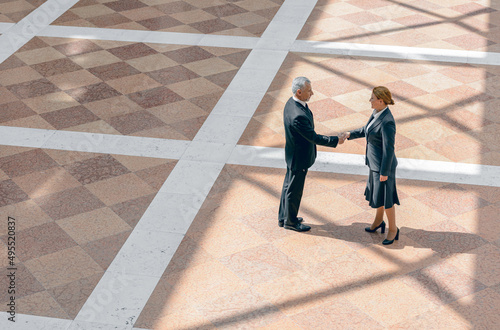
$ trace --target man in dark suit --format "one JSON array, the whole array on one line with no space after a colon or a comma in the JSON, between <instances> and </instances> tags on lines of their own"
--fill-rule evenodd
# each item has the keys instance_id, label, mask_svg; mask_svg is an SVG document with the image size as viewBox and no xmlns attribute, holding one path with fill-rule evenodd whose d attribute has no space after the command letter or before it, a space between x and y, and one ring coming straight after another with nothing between
<instances>
[{"instance_id":1,"label":"man in dark suit","mask_svg":"<svg viewBox=\"0 0 500 330\"><path fill-rule=\"evenodd\" d=\"M292 87L293 96L287 101L284 110L284 124L286 140L285 155L287 170L283 185L279 211L279 226L284 228L301 232L310 230L311 227L301 223L303 219L297 216L303 192L305 178L309 167L314 164L317 154L316 145L322 145L332 147L336 147L338 143L344 143L343 139L339 140L338 136L326 136L317 134L314 130L314 122L313 115L306 103L314 93L313 93L310 80L305 77L298 77L293 80Z\"/></svg>"}]
</instances>

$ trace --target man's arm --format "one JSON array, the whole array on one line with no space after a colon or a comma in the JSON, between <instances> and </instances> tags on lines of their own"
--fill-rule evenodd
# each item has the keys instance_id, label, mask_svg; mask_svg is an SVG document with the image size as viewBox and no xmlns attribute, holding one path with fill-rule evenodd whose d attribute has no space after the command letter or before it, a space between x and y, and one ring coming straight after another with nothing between
<instances>
[{"instance_id":1,"label":"man's arm","mask_svg":"<svg viewBox=\"0 0 500 330\"><path fill-rule=\"evenodd\" d=\"M339 142L339 138L336 136L327 136L321 135L316 133L310 124L309 120L302 116L297 116L293 122L292 127L307 140L318 145L321 145L331 147L336 147Z\"/></svg>"}]
</instances>

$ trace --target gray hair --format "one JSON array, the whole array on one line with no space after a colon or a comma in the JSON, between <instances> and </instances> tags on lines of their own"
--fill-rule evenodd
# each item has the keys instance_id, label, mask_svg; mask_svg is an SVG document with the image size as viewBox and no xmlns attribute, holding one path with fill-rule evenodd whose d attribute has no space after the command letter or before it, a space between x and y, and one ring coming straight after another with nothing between
<instances>
[{"instance_id":1,"label":"gray hair","mask_svg":"<svg viewBox=\"0 0 500 330\"><path fill-rule=\"evenodd\" d=\"M297 77L293 80L292 87L292 91L294 95L295 95L298 89L302 89L306 83L309 84L311 84L311 82L308 78L304 77Z\"/></svg>"}]
</instances>

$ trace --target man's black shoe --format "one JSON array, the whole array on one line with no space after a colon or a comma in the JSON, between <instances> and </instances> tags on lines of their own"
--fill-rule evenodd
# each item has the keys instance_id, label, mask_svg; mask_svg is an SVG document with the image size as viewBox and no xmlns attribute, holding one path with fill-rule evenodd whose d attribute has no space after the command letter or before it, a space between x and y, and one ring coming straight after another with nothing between
<instances>
[{"instance_id":1,"label":"man's black shoe","mask_svg":"<svg viewBox=\"0 0 500 330\"><path fill-rule=\"evenodd\" d=\"M310 231L311 227L300 223L296 223L298 224L292 225L285 224L284 227L286 229L292 230L300 232Z\"/></svg>"},{"instance_id":2,"label":"man's black shoe","mask_svg":"<svg viewBox=\"0 0 500 330\"><path fill-rule=\"evenodd\" d=\"M279 227L283 227L284 225L284 220L279 220ZM298 224L299 222L300 224L303 220L303 218L301 217L297 217Z\"/></svg>"}]
</instances>

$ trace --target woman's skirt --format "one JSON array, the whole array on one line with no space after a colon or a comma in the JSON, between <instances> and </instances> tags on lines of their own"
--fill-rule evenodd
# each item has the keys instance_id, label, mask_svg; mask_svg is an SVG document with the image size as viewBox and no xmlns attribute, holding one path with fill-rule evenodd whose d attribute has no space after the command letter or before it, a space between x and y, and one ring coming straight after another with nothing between
<instances>
[{"instance_id":1,"label":"woman's skirt","mask_svg":"<svg viewBox=\"0 0 500 330\"><path fill-rule=\"evenodd\" d=\"M397 194L395 173L391 173L388 178L385 182L380 182L380 173L370 170L367 182L367 186L365 190L365 197L369 204L373 208L378 208L383 206L387 209L391 208L395 204L400 205L399 199Z\"/></svg>"}]
</instances>

